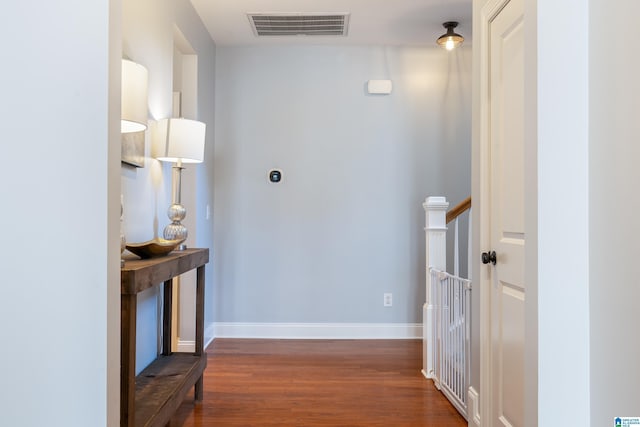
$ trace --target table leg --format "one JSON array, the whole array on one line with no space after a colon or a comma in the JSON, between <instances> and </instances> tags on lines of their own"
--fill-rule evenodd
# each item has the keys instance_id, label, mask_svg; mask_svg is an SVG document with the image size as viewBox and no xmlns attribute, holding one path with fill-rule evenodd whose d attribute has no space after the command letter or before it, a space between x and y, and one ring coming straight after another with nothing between
<instances>
[{"instance_id":1,"label":"table leg","mask_svg":"<svg viewBox=\"0 0 640 427\"><path fill-rule=\"evenodd\" d=\"M204 265L197 268L196 293L196 301L195 344L195 354L198 356L204 357L204 332L204 301L205 279L205 267ZM195 401L203 401L203 374L195 384Z\"/></svg>"},{"instance_id":2,"label":"table leg","mask_svg":"<svg viewBox=\"0 0 640 427\"><path fill-rule=\"evenodd\" d=\"M137 299L136 295L121 295L121 392L120 407L121 419L120 423L121 427L128 427L134 425L135 415L135 370L136 348L136 327Z\"/></svg>"},{"instance_id":3,"label":"table leg","mask_svg":"<svg viewBox=\"0 0 640 427\"><path fill-rule=\"evenodd\" d=\"M172 310L173 280L171 279L164 282L163 311L163 322L162 355L167 356L172 354Z\"/></svg>"},{"instance_id":4,"label":"table leg","mask_svg":"<svg viewBox=\"0 0 640 427\"><path fill-rule=\"evenodd\" d=\"M196 310L195 333L195 355L202 355L204 351L203 344L204 346L204 305L205 271L205 267L204 265L197 268L196 293Z\"/></svg>"}]
</instances>

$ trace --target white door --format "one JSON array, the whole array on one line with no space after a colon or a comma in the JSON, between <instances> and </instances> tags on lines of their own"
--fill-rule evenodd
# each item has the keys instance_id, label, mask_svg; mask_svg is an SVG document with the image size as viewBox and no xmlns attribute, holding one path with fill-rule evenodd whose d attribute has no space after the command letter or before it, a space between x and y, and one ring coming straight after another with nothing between
<instances>
[{"instance_id":1,"label":"white door","mask_svg":"<svg viewBox=\"0 0 640 427\"><path fill-rule=\"evenodd\" d=\"M488 107L486 148L488 152L487 169L488 198L484 201L489 204L488 219L482 227L488 227L486 236L490 246L482 249L496 252L496 263L491 262L481 268L490 269L486 286L490 286L489 306L490 362L490 415L489 426L522 426L524 422L524 318L526 290L524 279L524 251L525 245L524 216L524 53L523 0L500 0L495 2L494 16L488 16L488 36L485 40L488 45L486 62L488 79L487 102Z\"/></svg>"}]
</instances>

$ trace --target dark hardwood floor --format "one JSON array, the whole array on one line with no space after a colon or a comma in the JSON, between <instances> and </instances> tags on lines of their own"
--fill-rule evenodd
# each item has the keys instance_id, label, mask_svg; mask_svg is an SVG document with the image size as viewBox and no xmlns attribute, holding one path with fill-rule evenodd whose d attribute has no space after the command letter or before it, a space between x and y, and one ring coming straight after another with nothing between
<instances>
[{"instance_id":1,"label":"dark hardwood floor","mask_svg":"<svg viewBox=\"0 0 640 427\"><path fill-rule=\"evenodd\" d=\"M216 339L208 349L208 364L204 380L204 402L194 404L192 394L182 405L168 426L173 427L237 426L378 426L382 427L421 426L455 427L468 425L438 390L421 375L422 343L418 340L298 340Z\"/></svg>"}]
</instances>

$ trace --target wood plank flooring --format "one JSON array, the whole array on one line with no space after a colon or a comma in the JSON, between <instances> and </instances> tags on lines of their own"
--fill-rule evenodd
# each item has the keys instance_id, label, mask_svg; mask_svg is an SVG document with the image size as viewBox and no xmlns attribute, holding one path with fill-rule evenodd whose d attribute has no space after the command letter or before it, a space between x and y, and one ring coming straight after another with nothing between
<instances>
[{"instance_id":1,"label":"wood plank flooring","mask_svg":"<svg viewBox=\"0 0 640 427\"><path fill-rule=\"evenodd\" d=\"M440 392L421 375L422 345L421 340L272 340L250 339L216 339L208 349L208 364L204 380L204 402L194 403L192 394L182 405L168 426L173 427L238 426L297 426L306 427L325 426L379 427L427 426L450 427L467 426L466 422Z\"/></svg>"}]
</instances>

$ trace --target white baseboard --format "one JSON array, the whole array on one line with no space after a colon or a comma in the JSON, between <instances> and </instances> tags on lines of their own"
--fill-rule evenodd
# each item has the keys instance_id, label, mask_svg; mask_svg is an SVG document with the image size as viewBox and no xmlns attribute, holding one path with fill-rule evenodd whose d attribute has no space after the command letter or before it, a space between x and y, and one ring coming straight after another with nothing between
<instances>
[{"instance_id":1,"label":"white baseboard","mask_svg":"<svg viewBox=\"0 0 640 427\"><path fill-rule=\"evenodd\" d=\"M211 322L213 323L210 323L205 326L204 337L204 348L206 349L213 341L215 337L215 323Z\"/></svg>"},{"instance_id":2,"label":"white baseboard","mask_svg":"<svg viewBox=\"0 0 640 427\"><path fill-rule=\"evenodd\" d=\"M479 395L477 391L473 387L469 387L468 392L468 398L467 415L468 423L469 427L480 427L481 423L479 409Z\"/></svg>"},{"instance_id":3,"label":"white baseboard","mask_svg":"<svg viewBox=\"0 0 640 427\"><path fill-rule=\"evenodd\" d=\"M195 341L191 340L184 340L178 339L177 346L177 352L182 352L191 353L195 352Z\"/></svg>"},{"instance_id":4,"label":"white baseboard","mask_svg":"<svg viewBox=\"0 0 640 427\"><path fill-rule=\"evenodd\" d=\"M195 351L195 341L191 340L184 340L178 339L177 346L177 352L185 352L190 353ZM206 349L211 343L214 340L215 324L211 323L206 325L204 333L204 348Z\"/></svg>"},{"instance_id":5,"label":"white baseboard","mask_svg":"<svg viewBox=\"0 0 640 427\"><path fill-rule=\"evenodd\" d=\"M284 339L418 339L422 338L422 324L350 323L223 323L213 323L214 329L213 337L218 338L261 338Z\"/></svg>"}]
</instances>

